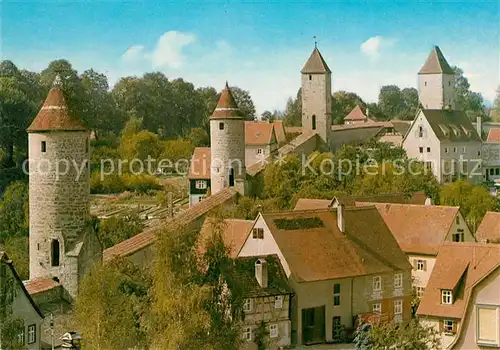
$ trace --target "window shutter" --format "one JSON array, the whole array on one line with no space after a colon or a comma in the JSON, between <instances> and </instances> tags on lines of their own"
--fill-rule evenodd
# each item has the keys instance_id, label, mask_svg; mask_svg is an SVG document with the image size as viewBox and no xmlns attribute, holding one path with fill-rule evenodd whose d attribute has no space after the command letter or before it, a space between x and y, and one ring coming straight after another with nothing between
<instances>
[{"instance_id":1,"label":"window shutter","mask_svg":"<svg viewBox=\"0 0 500 350\"><path fill-rule=\"evenodd\" d=\"M452 332L455 334L457 331L457 321L454 320L453 323Z\"/></svg>"},{"instance_id":2,"label":"window shutter","mask_svg":"<svg viewBox=\"0 0 500 350\"><path fill-rule=\"evenodd\" d=\"M418 269L417 268L417 259L412 259L412 265L414 270Z\"/></svg>"},{"instance_id":3,"label":"window shutter","mask_svg":"<svg viewBox=\"0 0 500 350\"><path fill-rule=\"evenodd\" d=\"M439 320L439 331L442 332L444 331L444 322L443 320Z\"/></svg>"},{"instance_id":4,"label":"window shutter","mask_svg":"<svg viewBox=\"0 0 500 350\"><path fill-rule=\"evenodd\" d=\"M423 260L423 271L426 271L427 269L427 265L426 267L427 263L426 265L427 261L425 260Z\"/></svg>"}]
</instances>

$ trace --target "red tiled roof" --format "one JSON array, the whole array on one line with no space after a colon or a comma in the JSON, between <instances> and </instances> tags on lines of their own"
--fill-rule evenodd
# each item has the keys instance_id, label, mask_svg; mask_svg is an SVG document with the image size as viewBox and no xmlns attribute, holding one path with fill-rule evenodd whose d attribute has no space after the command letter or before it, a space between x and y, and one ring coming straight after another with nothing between
<instances>
[{"instance_id":1,"label":"red tiled roof","mask_svg":"<svg viewBox=\"0 0 500 350\"><path fill-rule=\"evenodd\" d=\"M454 74L453 69L449 65L441 51L438 46L434 46L426 61L420 70L418 74Z\"/></svg>"},{"instance_id":2,"label":"red tiled roof","mask_svg":"<svg viewBox=\"0 0 500 350\"><path fill-rule=\"evenodd\" d=\"M105 250L103 254L103 260L108 261L117 256L123 257L128 256L154 243L156 233L164 229L170 225L186 225L206 214L211 210L235 199L238 193L232 188L226 188L215 194L210 196L181 213L172 219L169 219L161 225L149 228L140 233Z\"/></svg>"},{"instance_id":3,"label":"red tiled roof","mask_svg":"<svg viewBox=\"0 0 500 350\"><path fill-rule=\"evenodd\" d=\"M366 120L367 118L368 117L364 114L359 105L356 105L351 111L345 118L344 120Z\"/></svg>"},{"instance_id":4,"label":"red tiled roof","mask_svg":"<svg viewBox=\"0 0 500 350\"><path fill-rule=\"evenodd\" d=\"M273 122L274 128L275 133L278 144L286 141L286 135L282 120L278 120Z\"/></svg>"},{"instance_id":5,"label":"red tiled roof","mask_svg":"<svg viewBox=\"0 0 500 350\"><path fill-rule=\"evenodd\" d=\"M430 205L397 204L393 203L383 203L355 202L356 206L367 206L375 205L403 251L410 253L437 255L439 248L444 241L451 228L454 221L459 212L459 207Z\"/></svg>"},{"instance_id":6,"label":"red tiled roof","mask_svg":"<svg viewBox=\"0 0 500 350\"><path fill-rule=\"evenodd\" d=\"M302 126L285 126L284 128L286 133L290 133L294 134L295 133L302 133L302 129L303 130Z\"/></svg>"},{"instance_id":7,"label":"red tiled roof","mask_svg":"<svg viewBox=\"0 0 500 350\"><path fill-rule=\"evenodd\" d=\"M476 233L476 239L479 240L489 241L496 240L500 240L500 212L487 212L483 218L480 224Z\"/></svg>"},{"instance_id":8,"label":"red tiled roof","mask_svg":"<svg viewBox=\"0 0 500 350\"><path fill-rule=\"evenodd\" d=\"M226 83L225 87L222 92L218 103L210 119L242 119L243 117L230 89L227 82Z\"/></svg>"},{"instance_id":9,"label":"red tiled roof","mask_svg":"<svg viewBox=\"0 0 500 350\"><path fill-rule=\"evenodd\" d=\"M487 141L490 142L500 142L500 128L491 128L489 131Z\"/></svg>"},{"instance_id":10,"label":"red tiled roof","mask_svg":"<svg viewBox=\"0 0 500 350\"><path fill-rule=\"evenodd\" d=\"M320 199L299 198L295 206L294 211L303 210L327 209L329 208L332 203L332 200L326 199L328 200L321 199Z\"/></svg>"},{"instance_id":11,"label":"red tiled roof","mask_svg":"<svg viewBox=\"0 0 500 350\"><path fill-rule=\"evenodd\" d=\"M87 129L81 121L74 119L69 116L67 105L63 95L62 90L58 87L52 87L41 109L27 130L28 132L51 131L86 131Z\"/></svg>"},{"instance_id":12,"label":"red tiled roof","mask_svg":"<svg viewBox=\"0 0 500 350\"><path fill-rule=\"evenodd\" d=\"M47 278L38 278L30 280L25 283L25 286L29 294L32 295L43 292L45 292L52 289L57 288L62 286L61 283L60 283L49 277L45 277Z\"/></svg>"},{"instance_id":13,"label":"red tiled roof","mask_svg":"<svg viewBox=\"0 0 500 350\"><path fill-rule=\"evenodd\" d=\"M249 121L245 121L245 145L268 145L272 143L273 139L276 140L276 136L274 134L274 127L273 123L263 122Z\"/></svg>"},{"instance_id":14,"label":"red tiled roof","mask_svg":"<svg viewBox=\"0 0 500 350\"><path fill-rule=\"evenodd\" d=\"M331 130L336 131L346 130L351 129L374 128L392 128L395 126L389 121L384 121L380 122L370 122L354 124L344 124L340 125L338 124L334 124L331 126Z\"/></svg>"},{"instance_id":15,"label":"red tiled roof","mask_svg":"<svg viewBox=\"0 0 500 350\"><path fill-rule=\"evenodd\" d=\"M238 253L243 245L254 222L254 220L228 219L224 220L223 233L223 237L225 245L230 248L230 255L232 258L236 258ZM200 252L204 252L205 241L211 236L214 229L214 220L208 217L204 222L200 232L199 238L200 242L199 247Z\"/></svg>"},{"instance_id":16,"label":"red tiled roof","mask_svg":"<svg viewBox=\"0 0 500 350\"><path fill-rule=\"evenodd\" d=\"M445 317L461 319L464 315L468 303L474 287L483 279L500 266L500 244L463 243L465 242L456 243L446 242L441 247L438 255L423 297L416 315L423 316ZM441 289L449 289L454 290L453 303L450 305L441 303Z\"/></svg>"},{"instance_id":17,"label":"red tiled roof","mask_svg":"<svg viewBox=\"0 0 500 350\"><path fill-rule=\"evenodd\" d=\"M207 147L199 147L195 148L192 156L188 175L188 179L210 179L211 175L211 149Z\"/></svg>"}]
</instances>

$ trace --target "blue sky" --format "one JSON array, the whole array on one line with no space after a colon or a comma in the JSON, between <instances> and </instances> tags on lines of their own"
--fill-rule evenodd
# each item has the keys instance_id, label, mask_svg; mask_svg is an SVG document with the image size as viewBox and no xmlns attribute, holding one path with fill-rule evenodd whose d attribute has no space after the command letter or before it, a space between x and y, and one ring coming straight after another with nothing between
<instances>
[{"instance_id":1,"label":"blue sky","mask_svg":"<svg viewBox=\"0 0 500 350\"><path fill-rule=\"evenodd\" d=\"M356 1L292 1L286 2L226 1L188 2L166 1L0 1L0 51L2 59L11 59L19 67L40 71L53 59L66 58L81 72L89 67L105 73L113 85L121 76L138 75L150 71L162 71L170 78L182 77L198 86L212 86L221 89L225 81L250 91L259 112L269 109L283 109L287 98L294 95L300 86L300 69L314 47L313 35L317 36L318 46L332 71L332 89L354 91L367 101L375 101L381 85L416 86L417 73L433 45L439 45L450 64L461 66L470 81L473 90L481 92L486 99L493 100L499 80L500 1L441 1L437 2L407 1L402 2Z\"/></svg>"}]
</instances>

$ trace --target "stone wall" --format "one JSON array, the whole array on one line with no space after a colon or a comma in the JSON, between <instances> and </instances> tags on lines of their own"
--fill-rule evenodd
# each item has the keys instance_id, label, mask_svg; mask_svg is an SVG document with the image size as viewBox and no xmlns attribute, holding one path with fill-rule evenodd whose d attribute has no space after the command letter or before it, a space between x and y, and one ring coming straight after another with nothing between
<instances>
[{"instance_id":1,"label":"stone wall","mask_svg":"<svg viewBox=\"0 0 500 350\"><path fill-rule=\"evenodd\" d=\"M316 122L316 130L324 142L328 142L331 126L331 73L327 73L323 74L302 74L302 122L303 132L309 131L310 132L314 131L312 126L313 115L315 116Z\"/></svg>"},{"instance_id":2,"label":"stone wall","mask_svg":"<svg viewBox=\"0 0 500 350\"><path fill-rule=\"evenodd\" d=\"M453 110L455 108L454 93L454 75L430 74L421 74L418 76L419 84L419 99L425 109L442 109L444 106L451 105Z\"/></svg>"}]
</instances>

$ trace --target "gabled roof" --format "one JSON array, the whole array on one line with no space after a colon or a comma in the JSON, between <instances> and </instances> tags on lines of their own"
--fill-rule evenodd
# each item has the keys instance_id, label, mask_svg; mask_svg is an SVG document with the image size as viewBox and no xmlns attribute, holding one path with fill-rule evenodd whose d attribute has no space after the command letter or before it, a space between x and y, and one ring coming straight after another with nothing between
<instances>
[{"instance_id":1,"label":"gabled roof","mask_svg":"<svg viewBox=\"0 0 500 350\"><path fill-rule=\"evenodd\" d=\"M191 158L189 170L188 175L188 179L211 179L211 149L208 147L196 147Z\"/></svg>"},{"instance_id":2,"label":"gabled roof","mask_svg":"<svg viewBox=\"0 0 500 350\"><path fill-rule=\"evenodd\" d=\"M479 226L475 235L477 240L485 241L500 240L500 212L487 212L483 218Z\"/></svg>"},{"instance_id":3,"label":"gabled roof","mask_svg":"<svg viewBox=\"0 0 500 350\"><path fill-rule=\"evenodd\" d=\"M373 206L362 208L344 208L345 232L341 232L337 225L337 210L327 210L299 211L261 214L263 219L270 230L294 277L299 282L315 281L360 276L412 268L378 212ZM314 226L307 224L298 229L288 229L281 224L283 220L295 222L313 222Z\"/></svg>"},{"instance_id":4,"label":"gabled roof","mask_svg":"<svg viewBox=\"0 0 500 350\"><path fill-rule=\"evenodd\" d=\"M52 289L61 287L63 285L62 284L49 277L45 277L47 278L37 278L30 280L26 281L24 284L26 288L26 289L30 295L35 295L39 293L45 292Z\"/></svg>"},{"instance_id":5,"label":"gabled roof","mask_svg":"<svg viewBox=\"0 0 500 350\"><path fill-rule=\"evenodd\" d=\"M87 131L87 129L81 121L70 117L67 105L61 87L60 78L57 76L53 86L50 90L41 109L26 131L29 132L37 132L60 131Z\"/></svg>"},{"instance_id":6,"label":"gabled roof","mask_svg":"<svg viewBox=\"0 0 500 350\"><path fill-rule=\"evenodd\" d=\"M407 253L437 255L439 248L444 241L452 226L456 217L459 213L459 207L430 205L423 205L384 203L370 203L356 202L356 206L375 205L403 251Z\"/></svg>"},{"instance_id":7,"label":"gabled roof","mask_svg":"<svg viewBox=\"0 0 500 350\"><path fill-rule=\"evenodd\" d=\"M290 294L293 292L288 282L288 279L277 255L266 255L262 256L238 257L235 261L235 266L238 282L245 287L245 296L248 297L268 296ZM257 281L255 274L255 262L260 259L267 261L268 275L268 285L266 288L262 288Z\"/></svg>"},{"instance_id":8,"label":"gabled roof","mask_svg":"<svg viewBox=\"0 0 500 350\"><path fill-rule=\"evenodd\" d=\"M500 143L500 128L491 128L488 133L487 142L495 142Z\"/></svg>"},{"instance_id":9,"label":"gabled roof","mask_svg":"<svg viewBox=\"0 0 500 350\"><path fill-rule=\"evenodd\" d=\"M221 93L221 95L217 105L210 119L243 119L243 116L229 87L227 81L225 87Z\"/></svg>"},{"instance_id":10,"label":"gabled roof","mask_svg":"<svg viewBox=\"0 0 500 350\"><path fill-rule=\"evenodd\" d=\"M367 120L367 116L364 114L359 105L356 105L351 111L344 119L344 120L351 120Z\"/></svg>"},{"instance_id":11,"label":"gabled roof","mask_svg":"<svg viewBox=\"0 0 500 350\"><path fill-rule=\"evenodd\" d=\"M465 142L469 141L482 142L476 130L473 126L471 121L463 111L436 109L433 110L429 109L422 109L421 111L430 125L437 138L442 141L456 141Z\"/></svg>"},{"instance_id":12,"label":"gabled roof","mask_svg":"<svg viewBox=\"0 0 500 350\"><path fill-rule=\"evenodd\" d=\"M253 225L254 220L229 219L225 219L223 225L223 237L226 247L230 248L230 257L235 258L243 245ZM198 247L200 252L204 252L205 241L210 238L213 232L215 223L214 218L206 218L200 231Z\"/></svg>"},{"instance_id":13,"label":"gabled roof","mask_svg":"<svg viewBox=\"0 0 500 350\"><path fill-rule=\"evenodd\" d=\"M500 244L463 243L465 242L456 243L446 242L440 249L433 269L423 297L418 309L417 315L422 316L427 316L457 318L459 319L463 317L472 292L476 285L500 266ZM451 305L441 304L441 289L447 289L454 290L453 301Z\"/></svg>"},{"instance_id":14,"label":"gabled roof","mask_svg":"<svg viewBox=\"0 0 500 350\"><path fill-rule=\"evenodd\" d=\"M301 73L305 74L326 73L331 73L330 69L329 68L318 49L315 47L311 55L303 67L301 71Z\"/></svg>"},{"instance_id":15,"label":"gabled roof","mask_svg":"<svg viewBox=\"0 0 500 350\"><path fill-rule=\"evenodd\" d=\"M13 262L13 261L9 259L7 255L4 251L0 250L0 264L5 264L10 270L15 281L25 295L28 300L35 311L39 316L43 320L44 316L40 310L31 297L24 284L14 267Z\"/></svg>"},{"instance_id":16,"label":"gabled roof","mask_svg":"<svg viewBox=\"0 0 500 350\"><path fill-rule=\"evenodd\" d=\"M441 51L438 46L434 46L426 61L420 70L418 74L454 74L453 69L449 65Z\"/></svg>"},{"instance_id":17,"label":"gabled roof","mask_svg":"<svg viewBox=\"0 0 500 350\"><path fill-rule=\"evenodd\" d=\"M155 240L156 233L167 228L171 225L187 225L206 214L210 211L227 203L234 200L238 194L233 188L226 188L210 196L181 213L173 218L168 220L160 225L148 228L138 234L103 251L103 260L107 261L111 260L115 257L125 257L130 255L153 244Z\"/></svg>"},{"instance_id":18,"label":"gabled roof","mask_svg":"<svg viewBox=\"0 0 500 350\"><path fill-rule=\"evenodd\" d=\"M278 144L286 141L286 134L285 129L283 125L283 121L281 120L277 120L273 122L274 128L275 133Z\"/></svg>"},{"instance_id":19,"label":"gabled roof","mask_svg":"<svg viewBox=\"0 0 500 350\"><path fill-rule=\"evenodd\" d=\"M274 131L274 124L266 122L246 121L245 124L245 145L268 145L276 141L276 137Z\"/></svg>"},{"instance_id":20,"label":"gabled roof","mask_svg":"<svg viewBox=\"0 0 500 350\"><path fill-rule=\"evenodd\" d=\"M318 199L300 198L296 203L295 208L294 206L294 211L310 210L321 209L327 209L331 207L332 201L331 199Z\"/></svg>"}]
</instances>

